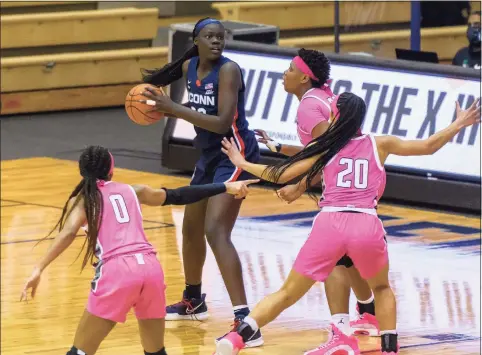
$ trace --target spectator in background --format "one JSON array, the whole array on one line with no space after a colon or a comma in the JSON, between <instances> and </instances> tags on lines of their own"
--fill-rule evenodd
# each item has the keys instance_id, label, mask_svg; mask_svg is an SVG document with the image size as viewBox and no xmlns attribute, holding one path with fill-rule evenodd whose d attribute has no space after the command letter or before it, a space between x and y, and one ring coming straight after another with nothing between
<instances>
[{"instance_id":1,"label":"spectator in background","mask_svg":"<svg viewBox=\"0 0 482 355\"><path fill-rule=\"evenodd\" d=\"M462 48L458 51L453 59L452 64L455 65L477 69L481 68L481 11L477 11L470 14L468 22L467 37L470 46Z\"/></svg>"}]
</instances>

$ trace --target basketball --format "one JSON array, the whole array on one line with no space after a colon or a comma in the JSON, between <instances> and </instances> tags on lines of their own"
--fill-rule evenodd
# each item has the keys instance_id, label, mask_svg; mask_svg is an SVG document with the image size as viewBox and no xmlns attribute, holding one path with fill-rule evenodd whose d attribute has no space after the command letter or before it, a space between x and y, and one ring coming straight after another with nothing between
<instances>
[{"instance_id":1,"label":"basketball","mask_svg":"<svg viewBox=\"0 0 482 355\"><path fill-rule=\"evenodd\" d=\"M140 102L140 100L149 100L141 94L144 92L146 87L149 87L162 94L165 95L162 89L149 84L140 84L132 88L129 92L126 97L125 104L125 109L127 114L132 121L140 125L150 125L164 118L164 113L156 111L152 111L154 107L144 103Z\"/></svg>"}]
</instances>

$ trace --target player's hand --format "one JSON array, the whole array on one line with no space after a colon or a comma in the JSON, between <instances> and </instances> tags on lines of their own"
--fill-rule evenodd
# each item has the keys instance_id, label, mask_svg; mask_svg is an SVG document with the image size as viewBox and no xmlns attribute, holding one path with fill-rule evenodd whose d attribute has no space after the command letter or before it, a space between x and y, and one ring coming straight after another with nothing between
<instances>
[{"instance_id":1,"label":"player's hand","mask_svg":"<svg viewBox=\"0 0 482 355\"><path fill-rule=\"evenodd\" d=\"M231 161L235 166L240 167L246 162L245 158L242 156L234 140L234 138L231 138L230 141L226 138L223 138L222 142L221 142L223 147L221 151L228 156Z\"/></svg>"},{"instance_id":2,"label":"player's hand","mask_svg":"<svg viewBox=\"0 0 482 355\"><path fill-rule=\"evenodd\" d=\"M280 199L288 203L289 204L296 200L297 199L302 196L306 189L301 183L295 183L297 184L293 184L285 186L277 191L277 194Z\"/></svg>"},{"instance_id":3,"label":"player's hand","mask_svg":"<svg viewBox=\"0 0 482 355\"><path fill-rule=\"evenodd\" d=\"M266 145L271 151L275 152L279 152L281 148L281 144L275 141L267 135L266 131L259 129L255 129L254 131L256 135L257 137L258 135L257 141Z\"/></svg>"},{"instance_id":4,"label":"player's hand","mask_svg":"<svg viewBox=\"0 0 482 355\"><path fill-rule=\"evenodd\" d=\"M257 179L253 179L249 180L232 182L226 182L225 184L227 193L235 196L236 199L241 199L245 197L249 192L248 184L249 185L255 183L257 183L261 180Z\"/></svg>"},{"instance_id":5,"label":"player's hand","mask_svg":"<svg viewBox=\"0 0 482 355\"><path fill-rule=\"evenodd\" d=\"M259 137L257 140L259 142L264 144L268 144L269 141L273 142L273 139L268 136L266 132L266 131L259 129L254 129L255 134Z\"/></svg>"},{"instance_id":6,"label":"player's hand","mask_svg":"<svg viewBox=\"0 0 482 355\"><path fill-rule=\"evenodd\" d=\"M455 121L461 128L473 125L473 124L481 122L481 117L480 98L476 99L467 110L461 110L460 106L458 101L456 101L456 119Z\"/></svg>"},{"instance_id":7,"label":"player's hand","mask_svg":"<svg viewBox=\"0 0 482 355\"><path fill-rule=\"evenodd\" d=\"M146 100L140 100L141 103L147 104L153 107L153 111L158 111L169 114L172 113L174 103L169 96L165 95L164 93L160 93L150 87L146 87L144 92L141 94L148 99Z\"/></svg>"},{"instance_id":8,"label":"player's hand","mask_svg":"<svg viewBox=\"0 0 482 355\"><path fill-rule=\"evenodd\" d=\"M34 269L31 275L27 281L21 294L20 301L25 300L27 302L29 289L31 289L31 296L32 300L35 297L36 291L41 279L41 272L39 268L34 268Z\"/></svg>"}]
</instances>

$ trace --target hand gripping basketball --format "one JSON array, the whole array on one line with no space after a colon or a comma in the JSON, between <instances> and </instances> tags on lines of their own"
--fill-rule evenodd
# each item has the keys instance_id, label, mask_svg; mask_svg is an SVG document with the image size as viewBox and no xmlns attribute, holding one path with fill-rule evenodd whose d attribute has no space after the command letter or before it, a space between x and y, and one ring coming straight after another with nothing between
<instances>
[{"instance_id":1,"label":"hand gripping basketball","mask_svg":"<svg viewBox=\"0 0 482 355\"><path fill-rule=\"evenodd\" d=\"M156 106L156 101L149 98L147 100L143 93L147 91L154 93L152 96L159 97L165 97L169 99L161 89L149 84L139 84L130 90L126 97L125 104L125 109L127 114L132 121L140 125L150 125L164 118L165 116L164 112L159 112Z\"/></svg>"}]
</instances>

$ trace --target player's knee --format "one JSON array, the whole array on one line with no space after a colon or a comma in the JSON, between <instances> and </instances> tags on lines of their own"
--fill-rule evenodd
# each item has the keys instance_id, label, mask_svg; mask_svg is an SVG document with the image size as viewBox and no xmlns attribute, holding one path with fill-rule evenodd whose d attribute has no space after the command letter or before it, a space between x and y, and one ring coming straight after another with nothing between
<instances>
[{"instance_id":1,"label":"player's knee","mask_svg":"<svg viewBox=\"0 0 482 355\"><path fill-rule=\"evenodd\" d=\"M232 245L230 238L230 233L221 226L217 226L213 224L206 226L205 233L207 241L214 252L221 250L227 246Z\"/></svg>"},{"instance_id":2,"label":"player's knee","mask_svg":"<svg viewBox=\"0 0 482 355\"><path fill-rule=\"evenodd\" d=\"M68 355L88 355L88 354L79 349L78 350L75 346L71 346L73 347L65 354Z\"/></svg>"},{"instance_id":3,"label":"player's knee","mask_svg":"<svg viewBox=\"0 0 482 355\"><path fill-rule=\"evenodd\" d=\"M372 290L374 294L379 294L387 291L390 290L390 285L388 284L383 283L381 284L380 284L372 286Z\"/></svg>"},{"instance_id":4,"label":"player's knee","mask_svg":"<svg viewBox=\"0 0 482 355\"><path fill-rule=\"evenodd\" d=\"M167 355L167 353L165 349L166 348L162 348L162 349L158 351L153 353L145 351L144 352L145 355Z\"/></svg>"}]
</instances>

